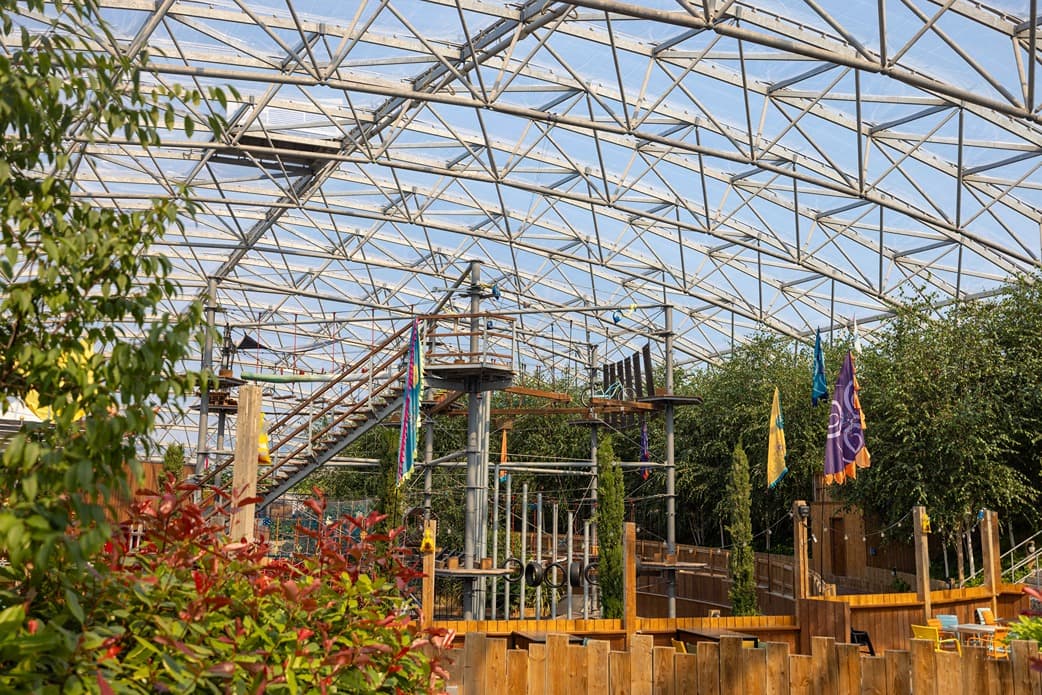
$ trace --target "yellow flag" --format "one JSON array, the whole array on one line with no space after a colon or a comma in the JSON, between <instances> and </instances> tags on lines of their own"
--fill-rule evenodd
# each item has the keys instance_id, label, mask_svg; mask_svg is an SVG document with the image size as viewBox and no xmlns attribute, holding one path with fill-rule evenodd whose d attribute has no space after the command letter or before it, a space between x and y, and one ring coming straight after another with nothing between
<instances>
[{"instance_id":1,"label":"yellow flag","mask_svg":"<svg viewBox=\"0 0 1042 695\"><path fill-rule=\"evenodd\" d=\"M768 488L772 488L784 477L788 470L785 463L786 449L784 430L784 421L781 408L779 391L776 386L774 393L769 426L769 439L767 463L767 474Z\"/></svg>"}]
</instances>

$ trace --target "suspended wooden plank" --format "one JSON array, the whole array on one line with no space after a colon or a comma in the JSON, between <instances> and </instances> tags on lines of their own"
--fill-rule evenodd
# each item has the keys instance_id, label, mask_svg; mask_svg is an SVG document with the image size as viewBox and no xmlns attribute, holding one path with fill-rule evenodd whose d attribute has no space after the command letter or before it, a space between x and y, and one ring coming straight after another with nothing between
<instances>
[{"instance_id":1,"label":"suspended wooden plank","mask_svg":"<svg viewBox=\"0 0 1042 695\"><path fill-rule=\"evenodd\" d=\"M511 386L501 389L505 392L522 396L527 396L554 401L567 402L572 398L570 394L527 387L517 386Z\"/></svg>"}]
</instances>

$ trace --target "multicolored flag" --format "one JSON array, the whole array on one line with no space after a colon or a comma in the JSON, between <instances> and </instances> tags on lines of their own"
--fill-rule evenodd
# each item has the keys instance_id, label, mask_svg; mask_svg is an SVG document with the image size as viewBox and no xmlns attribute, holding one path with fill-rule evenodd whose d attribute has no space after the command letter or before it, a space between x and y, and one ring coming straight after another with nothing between
<instances>
[{"instance_id":1,"label":"multicolored flag","mask_svg":"<svg viewBox=\"0 0 1042 695\"><path fill-rule=\"evenodd\" d=\"M772 488L785 476L788 471L785 461L786 451L786 446L784 430L784 421L780 401L779 389L775 387L769 425L769 438L767 462L767 473L768 489Z\"/></svg>"},{"instance_id":2,"label":"multicolored flag","mask_svg":"<svg viewBox=\"0 0 1042 695\"><path fill-rule=\"evenodd\" d=\"M423 351L417 319L413 319L409 347L403 405L397 475L397 479L399 486L411 473L415 464L418 442L418 428L420 417L420 403L422 398L423 380Z\"/></svg>"},{"instance_id":3,"label":"multicolored flag","mask_svg":"<svg viewBox=\"0 0 1042 695\"><path fill-rule=\"evenodd\" d=\"M836 383L835 391L830 410L824 468L826 484L842 484L847 478L856 479L857 468L866 468L870 466L870 455L866 447L864 435L865 423L858 396L859 387L855 372L852 353L848 351Z\"/></svg>"},{"instance_id":4,"label":"multicolored flag","mask_svg":"<svg viewBox=\"0 0 1042 695\"><path fill-rule=\"evenodd\" d=\"M647 421L643 418L641 431L640 458L640 462L650 462L650 456ZM646 480L650 477L651 470L649 466L642 466L640 470L642 479Z\"/></svg>"},{"instance_id":5,"label":"multicolored flag","mask_svg":"<svg viewBox=\"0 0 1042 695\"><path fill-rule=\"evenodd\" d=\"M828 397L827 383L825 373L824 357L821 344L820 329L818 329L816 335L814 350L812 394L812 406L816 406L820 400L827 399Z\"/></svg>"}]
</instances>

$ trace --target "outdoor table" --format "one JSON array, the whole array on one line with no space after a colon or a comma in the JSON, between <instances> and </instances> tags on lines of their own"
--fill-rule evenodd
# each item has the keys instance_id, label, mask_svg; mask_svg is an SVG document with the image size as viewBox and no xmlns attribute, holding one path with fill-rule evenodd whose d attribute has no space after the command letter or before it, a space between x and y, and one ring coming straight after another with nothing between
<instances>
[{"instance_id":1,"label":"outdoor table","mask_svg":"<svg viewBox=\"0 0 1042 695\"><path fill-rule=\"evenodd\" d=\"M989 641L994 637L997 626L972 623L960 624L955 627L961 643L965 645L970 643L969 640L984 641Z\"/></svg>"},{"instance_id":2,"label":"outdoor table","mask_svg":"<svg viewBox=\"0 0 1042 695\"><path fill-rule=\"evenodd\" d=\"M530 644L534 643L541 644L546 644L548 632L522 631L513 631L511 635L513 647L527 649ZM568 640L569 644L580 645L584 642L581 637L568 634Z\"/></svg>"},{"instance_id":3,"label":"outdoor table","mask_svg":"<svg viewBox=\"0 0 1042 695\"><path fill-rule=\"evenodd\" d=\"M677 628L676 633L679 640L690 643L696 643L700 641L719 642L722 637L736 637L741 639L745 642L751 642L751 646L755 647L758 646L758 639L756 636L721 628Z\"/></svg>"}]
</instances>

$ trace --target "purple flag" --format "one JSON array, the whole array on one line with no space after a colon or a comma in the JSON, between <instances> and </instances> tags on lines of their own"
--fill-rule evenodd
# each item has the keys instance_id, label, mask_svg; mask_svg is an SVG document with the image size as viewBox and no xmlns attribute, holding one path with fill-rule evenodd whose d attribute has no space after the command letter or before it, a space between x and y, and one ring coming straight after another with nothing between
<instances>
[{"instance_id":1,"label":"purple flag","mask_svg":"<svg viewBox=\"0 0 1042 695\"><path fill-rule=\"evenodd\" d=\"M859 387L854 368L852 354L848 352L836 383L830 411L825 456L824 472L826 484L842 484L847 478L854 479L858 468L867 468L870 464L870 456L865 444L864 434L865 424L858 396Z\"/></svg>"},{"instance_id":2,"label":"purple flag","mask_svg":"<svg viewBox=\"0 0 1042 695\"><path fill-rule=\"evenodd\" d=\"M644 418L642 425L640 451L640 462L648 462L650 458L647 422ZM650 467L642 467L640 471L643 479L646 480L649 478L651 472Z\"/></svg>"}]
</instances>

